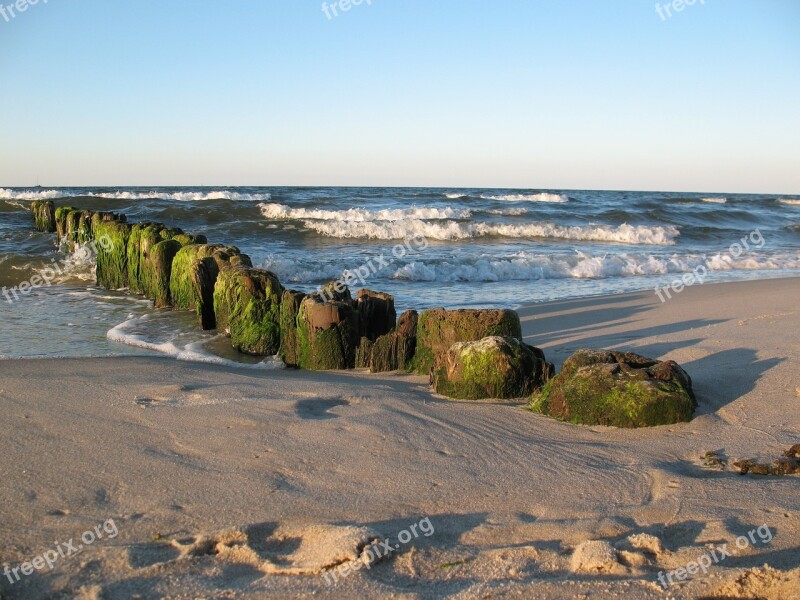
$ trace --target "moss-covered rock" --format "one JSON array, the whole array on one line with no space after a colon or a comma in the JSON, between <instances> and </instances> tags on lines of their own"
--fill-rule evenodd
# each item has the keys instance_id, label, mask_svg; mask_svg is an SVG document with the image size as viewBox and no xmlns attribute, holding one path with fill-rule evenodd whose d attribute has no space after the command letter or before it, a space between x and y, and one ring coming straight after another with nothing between
<instances>
[{"instance_id":1,"label":"moss-covered rock","mask_svg":"<svg viewBox=\"0 0 800 600\"><path fill-rule=\"evenodd\" d=\"M428 375L438 355L442 354L458 342L478 341L486 337L495 336L512 337L522 340L520 319L516 311L503 309L466 309L450 311L441 308L423 311L418 318L416 350L410 369L419 374Z\"/></svg>"},{"instance_id":2,"label":"moss-covered rock","mask_svg":"<svg viewBox=\"0 0 800 600\"><path fill-rule=\"evenodd\" d=\"M397 370L406 370L410 365L415 353L417 337L418 313L412 309L402 314L395 330L378 338L372 346L369 364L370 371L374 373L385 372Z\"/></svg>"},{"instance_id":3,"label":"moss-covered rock","mask_svg":"<svg viewBox=\"0 0 800 600\"><path fill-rule=\"evenodd\" d=\"M53 201L37 201L32 202L31 206L36 230L41 232L48 233L56 232L55 207Z\"/></svg>"},{"instance_id":4,"label":"moss-covered rock","mask_svg":"<svg viewBox=\"0 0 800 600\"><path fill-rule=\"evenodd\" d=\"M512 337L491 336L478 341L456 343L446 352L438 356L431 374L431 384L437 392L450 398L464 400L499 399L513 399L526 397L543 385L552 375L553 367L545 361L543 352Z\"/></svg>"},{"instance_id":5,"label":"moss-covered rock","mask_svg":"<svg viewBox=\"0 0 800 600\"><path fill-rule=\"evenodd\" d=\"M166 308L172 305L170 293L170 279L174 257L182 247L180 243L174 240L166 240L158 243L149 249L142 268L141 277L142 291L146 297L152 299L156 308Z\"/></svg>"},{"instance_id":6,"label":"moss-covered rock","mask_svg":"<svg viewBox=\"0 0 800 600\"><path fill-rule=\"evenodd\" d=\"M249 257L241 253L236 247L219 245L195 244L182 247L173 258L170 282L170 294L174 308L195 310L204 330L216 329L216 321L214 311L214 287L220 271L224 267L237 265L252 266Z\"/></svg>"},{"instance_id":7,"label":"moss-covered rock","mask_svg":"<svg viewBox=\"0 0 800 600\"><path fill-rule=\"evenodd\" d=\"M96 274L98 285L107 289L114 290L124 288L128 285L127 258L127 245L131 232L131 226L124 222L99 218L95 215L92 221L93 234L96 240L97 254Z\"/></svg>"},{"instance_id":8,"label":"moss-covered rock","mask_svg":"<svg viewBox=\"0 0 800 600\"><path fill-rule=\"evenodd\" d=\"M379 337L388 333L394 329L397 318L393 296L385 293L377 292L362 288L358 293L356 303L359 314L360 326L360 336L374 341Z\"/></svg>"},{"instance_id":9,"label":"moss-covered rock","mask_svg":"<svg viewBox=\"0 0 800 600\"><path fill-rule=\"evenodd\" d=\"M230 336L233 347L241 352L254 355L269 356L276 355L280 347L280 304L282 299L283 289L276 276L271 272L242 266L222 268L216 282L214 293L214 309L218 329Z\"/></svg>"},{"instance_id":10,"label":"moss-covered rock","mask_svg":"<svg viewBox=\"0 0 800 600\"><path fill-rule=\"evenodd\" d=\"M67 236L67 218L70 213L77 210L77 209L71 206L63 206L55 209L55 216L54 216L58 238L60 243Z\"/></svg>"},{"instance_id":11,"label":"moss-covered rock","mask_svg":"<svg viewBox=\"0 0 800 600\"><path fill-rule=\"evenodd\" d=\"M128 281L129 290L134 293L145 293L144 281L145 266L150 249L157 244L170 238L161 236L165 229L163 224L146 222L133 225L127 247Z\"/></svg>"},{"instance_id":12,"label":"moss-covered rock","mask_svg":"<svg viewBox=\"0 0 800 600\"><path fill-rule=\"evenodd\" d=\"M302 301L306 298L306 294L293 290L284 290L281 303L279 320L281 341L280 344L279 357L288 367L299 367L297 353L297 319Z\"/></svg>"},{"instance_id":13,"label":"moss-covered rock","mask_svg":"<svg viewBox=\"0 0 800 600\"><path fill-rule=\"evenodd\" d=\"M352 302L346 301L350 296L349 291L337 293L340 300L327 301L319 292L309 295L302 301L297 319L297 363L302 368L312 370L336 370L351 369L355 367L356 348L359 344L359 314Z\"/></svg>"},{"instance_id":14,"label":"moss-covered rock","mask_svg":"<svg viewBox=\"0 0 800 600\"><path fill-rule=\"evenodd\" d=\"M584 349L576 352L565 362L561 372L538 393L532 397L530 407L534 411L576 424L603 425L630 428L670 424L691 420L697 404L689 375L674 361L658 361L632 353Z\"/></svg>"}]
</instances>

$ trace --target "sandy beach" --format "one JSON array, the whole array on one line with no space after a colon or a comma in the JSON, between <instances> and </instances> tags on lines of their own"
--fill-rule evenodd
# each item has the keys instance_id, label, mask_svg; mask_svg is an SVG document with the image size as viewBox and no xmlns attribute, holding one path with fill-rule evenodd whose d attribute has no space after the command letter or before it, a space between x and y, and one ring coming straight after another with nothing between
<instances>
[{"instance_id":1,"label":"sandy beach","mask_svg":"<svg viewBox=\"0 0 800 600\"><path fill-rule=\"evenodd\" d=\"M798 359L800 355L800 278L692 286L663 304L650 292L529 305L519 309L527 342L540 347L557 366L579 347L621 349L680 362L692 377L700 408L691 423L635 430L570 425L508 405L452 402L433 395L424 379L401 374L264 372L154 358L27 360L0 361L0 388L6 427L0 442L2 566L15 568L51 550L52 566L27 575L9 570L0 583L3 597L174 598L268 597L521 598L625 597L642 598L751 597L794 598L800 588L800 506L797 477L740 476L730 462L746 457L771 461L800 439ZM685 566L726 542L736 552L664 590L657 577ZM390 539L391 553L367 568L344 570L375 539ZM612 561L591 555L582 567L574 549L591 540L607 541L617 553ZM723 470L706 467L702 457L713 450L729 465ZM736 549L739 535L749 544Z\"/></svg>"}]
</instances>

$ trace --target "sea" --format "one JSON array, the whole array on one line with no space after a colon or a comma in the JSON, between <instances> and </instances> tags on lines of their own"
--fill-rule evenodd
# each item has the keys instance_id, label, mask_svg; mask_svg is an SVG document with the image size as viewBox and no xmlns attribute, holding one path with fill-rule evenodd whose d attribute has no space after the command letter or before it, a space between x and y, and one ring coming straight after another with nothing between
<instances>
[{"instance_id":1,"label":"sea","mask_svg":"<svg viewBox=\"0 0 800 600\"><path fill-rule=\"evenodd\" d=\"M353 295L361 287L393 294L398 312L411 308L516 307L524 304L662 288L687 273L701 273L704 283L800 276L800 196L614 191L404 188L206 187L92 188L0 188L0 359L140 355L164 355L184 360L236 365L245 368L276 368L280 362L238 355L218 332L201 332L191 312L153 309L149 301L125 290L109 291L95 286L93 252L87 247L66 255L53 234L35 233L29 203L43 198L76 208L125 213L129 222L154 221L206 236L210 242L237 246L252 259L254 265L275 272L285 287L310 292L328 281L342 278L352 283ZM55 264L61 272L51 283L14 295L10 291Z\"/></svg>"}]
</instances>

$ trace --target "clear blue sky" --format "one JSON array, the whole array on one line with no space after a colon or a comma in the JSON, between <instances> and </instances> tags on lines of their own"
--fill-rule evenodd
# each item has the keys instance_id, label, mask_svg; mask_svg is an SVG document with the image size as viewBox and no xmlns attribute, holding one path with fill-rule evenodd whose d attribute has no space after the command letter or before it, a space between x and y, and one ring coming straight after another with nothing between
<instances>
[{"instance_id":1,"label":"clear blue sky","mask_svg":"<svg viewBox=\"0 0 800 600\"><path fill-rule=\"evenodd\" d=\"M43 185L386 185L631 189L688 191L800 193L800 3L796 0L704 0L662 21L652 0L372 0L329 20L317 0L43 0L8 21L0 17L0 186L32 185L38 175Z\"/></svg>"}]
</instances>

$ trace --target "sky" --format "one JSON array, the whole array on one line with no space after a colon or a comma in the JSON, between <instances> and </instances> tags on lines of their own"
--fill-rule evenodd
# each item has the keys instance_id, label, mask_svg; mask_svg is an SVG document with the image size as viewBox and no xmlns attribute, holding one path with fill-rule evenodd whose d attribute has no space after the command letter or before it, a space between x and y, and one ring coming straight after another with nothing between
<instances>
[{"instance_id":1,"label":"sky","mask_svg":"<svg viewBox=\"0 0 800 600\"><path fill-rule=\"evenodd\" d=\"M339 2L328 2L327 14L319 0L43 0L9 16L9 0L0 1L0 140L0 186L42 186L251 185L334 185L605 189L800 194L800 3L796 0L698 0L676 12L676 0L661 3L661 17L653 0L365 0L344 12Z\"/></svg>"}]
</instances>

